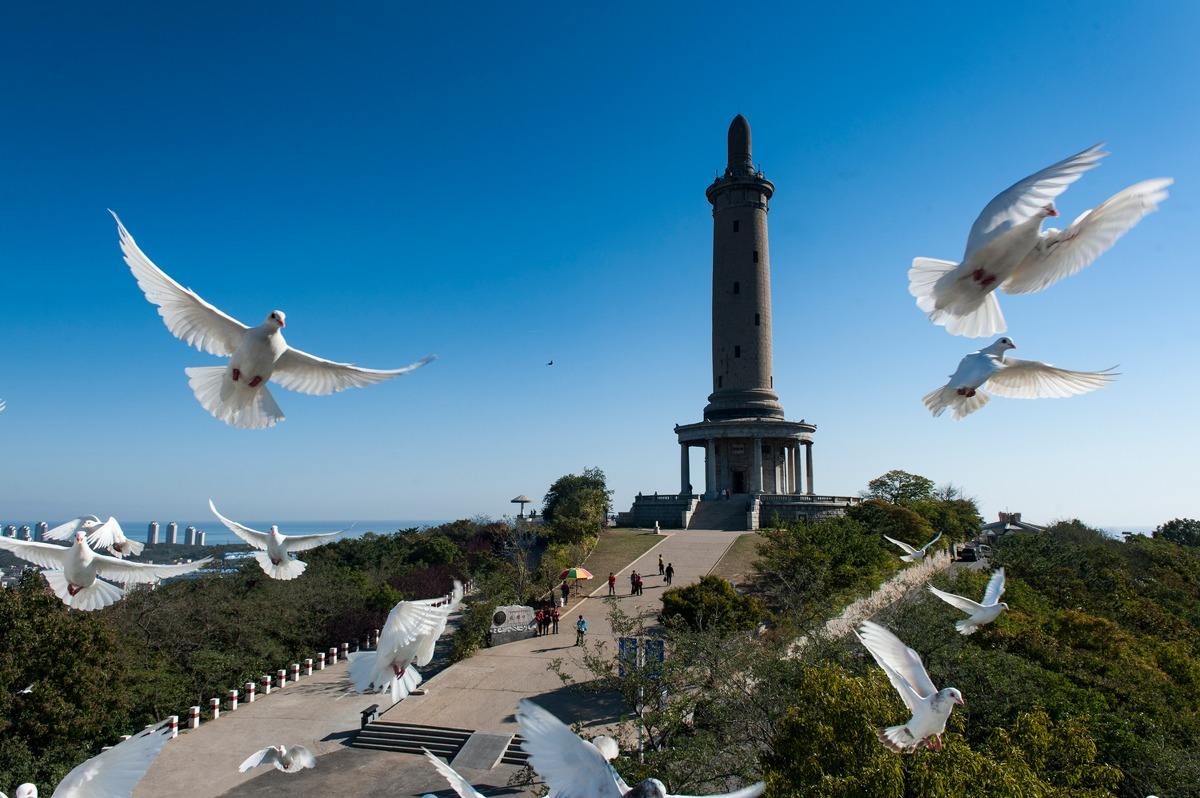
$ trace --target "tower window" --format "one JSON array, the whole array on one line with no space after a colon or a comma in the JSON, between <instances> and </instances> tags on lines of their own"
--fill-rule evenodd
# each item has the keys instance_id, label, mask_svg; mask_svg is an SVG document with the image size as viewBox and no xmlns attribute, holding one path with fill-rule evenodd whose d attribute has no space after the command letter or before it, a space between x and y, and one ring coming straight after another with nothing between
<instances>
[{"instance_id":1,"label":"tower window","mask_svg":"<svg viewBox=\"0 0 1200 798\"><path fill-rule=\"evenodd\" d=\"M733 294L740 294L740 284L737 280L733 284Z\"/></svg>"},{"instance_id":2,"label":"tower window","mask_svg":"<svg viewBox=\"0 0 1200 798\"><path fill-rule=\"evenodd\" d=\"M735 233L739 232L739 224L740 226L739 220L734 220L732 224L733 228L733 232Z\"/></svg>"},{"instance_id":3,"label":"tower window","mask_svg":"<svg viewBox=\"0 0 1200 798\"><path fill-rule=\"evenodd\" d=\"M757 264L759 261L759 253L756 249L753 252L753 262Z\"/></svg>"},{"instance_id":4,"label":"tower window","mask_svg":"<svg viewBox=\"0 0 1200 798\"><path fill-rule=\"evenodd\" d=\"M773 376L772 374L769 378L769 387L773 389Z\"/></svg>"},{"instance_id":5,"label":"tower window","mask_svg":"<svg viewBox=\"0 0 1200 798\"><path fill-rule=\"evenodd\" d=\"M722 389L723 385L723 378L722 376L718 376L717 381L717 387Z\"/></svg>"},{"instance_id":6,"label":"tower window","mask_svg":"<svg viewBox=\"0 0 1200 798\"><path fill-rule=\"evenodd\" d=\"M734 350L734 357L736 358L740 358L740 345L735 345Z\"/></svg>"},{"instance_id":7,"label":"tower window","mask_svg":"<svg viewBox=\"0 0 1200 798\"><path fill-rule=\"evenodd\" d=\"M756 313L755 316L754 322L755 326L760 326L760 313Z\"/></svg>"}]
</instances>

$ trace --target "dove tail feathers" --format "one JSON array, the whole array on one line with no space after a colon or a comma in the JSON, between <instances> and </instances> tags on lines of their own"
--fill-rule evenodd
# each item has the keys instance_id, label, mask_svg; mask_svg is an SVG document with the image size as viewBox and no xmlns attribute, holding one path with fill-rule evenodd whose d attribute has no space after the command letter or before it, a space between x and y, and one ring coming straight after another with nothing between
<instances>
[{"instance_id":1,"label":"dove tail feathers","mask_svg":"<svg viewBox=\"0 0 1200 798\"><path fill-rule=\"evenodd\" d=\"M123 591L116 586L98 578L92 585L82 589L71 595L65 575L62 570L44 570L43 574L52 591L59 598L69 607L85 611L93 611L112 605L123 597Z\"/></svg>"},{"instance_id":2,"label":"dove tail feathers","mask_svg":"<svg viewBox=\"0 0 1200 798\"><path fill-rule=\"evenodd\" d=\"M394 703L399 701L411 694L424 679L418 670L411 666L406 667L400 677L394 677L391 681L391 696Z\"/></svg>"},{"instance_id":3,"label":"dove tail feathers","mask_svg":"<svg viewBox=\"0 0 1200 798\"><path fill-rule=\"evenodd\" d=\"M974 397L958 394L956 389L946 385L927 394L923 398L923 402L933 416L938 417L948 408L952 409L955 420L960 420L966 416L980 409L989 402L990 396L981 390L976 390Z\"/></svg>"},{"instance_id":4,"label":"dove tail feathers","mask_svg":"<svg viewBox=\"0 0 1200 798\"><path fill-rule=\"evenodd\" d=\"M970 635L976 632L980 628L969 619L955 621L955 629L962 635Z\"/></svg>"},{"instance_id":5,"label":"dove tail feathers","mask_svg":"<svg viewBox=\"0 0 1200 798\"><path fill-rule=\"evenodd\" d=\"M277 565L271 560L268 552L258 551L253 554L263 571L273 579L285 581L297 578L306 570L306 563L297 559L287 558Z\"/></svg>"},{"instance_id":6,"label":"dove tail feathers","mask_svg":"<svg viewBox=\"0 0 1200 798\"><path fill-rule=\"evenodd\" d=\"M929 258L916 257L908 273L910 294L915 297L919 308L927 314L932 322L945 328L951 334L974 338L997 334L1006 331L1005 319L993 291L980 295L978 287L972 281L952 276L952 272L961 265L953 262Z\"/></svg>"},{"instance_id":7,"label":"dove tail feathers","mask_svg":"<svg viewBox=\"0 0 1200 798\"><path fill-rule=\"evenodd\" d=\"M899 725L882 729L877 732L878 739L886 748L895 753L903 753L913 751L919 742L905 725Z\"/></svg>"},{"instance_id":8,"label":"dove tail feathers","mask_svg":"<svg viewBox=\"0 0 1200 798\"><path fill-rule=\"evenodd\" d=\"M228 375L228 368L223 366L213 367L194 367L185 369L189 379L189 383L197 400L214 417L232 426L249 429L268 428L283 420L285 416L264 384L251 388L248 384L234 383Z\"/></svg>"}]
</instances>

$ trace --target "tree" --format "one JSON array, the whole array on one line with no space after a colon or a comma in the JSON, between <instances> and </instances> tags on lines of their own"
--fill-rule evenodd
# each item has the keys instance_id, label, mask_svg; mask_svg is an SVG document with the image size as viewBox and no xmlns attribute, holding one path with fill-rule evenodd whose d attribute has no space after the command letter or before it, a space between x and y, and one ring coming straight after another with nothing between
<instances>
[{"instance_id":1,"label":"tree","mask_svg":"<svg viewBox=\"0 0 1200 798\"><path fill-rule=\"evenodd\" d=\"M710 629L729 631L752 630L765 618L765 610L760 601L752 597L738 595L730 582L718 576L706 575L699 582L684 587L668 589L662 596L662 616L664 620L682 622L695 631Z\"/></svg>"},{"instance_id":2,"label":"tree","mask_svg":"<svg viewBox=\"0 0 1200 798\"><path fill-rule=\"evenodd\" d=\"M879 536L852 517L836 517L760 531L759 558L754 564L756 584L771 605L788 623L803 629L825 621L834 610L872 590L897 567L897 560Z\"/></svg>"},{"instance_id":3,"label":"tree","mask_svg":"<svg viewBox=\"0 0 1200 798\"><path fill-rule=\"evenodd\" d=\"M1161 525L1154 530L1153 537L1188 546L1200 546L1200 520L1188 518L1175 518Z\"/></svg>"},{"instance_id":4,"label":"tree","mask_svg":"<svg viewBox=\"0 0 1200 798\"><path fill-rule=\"evenodd\" d=\"M922 546L935 536L934 528L926 518L915 510L905 506L890 503L877 499L870 499L848 510L847 516L864 525L869 532L876 535L885 535L915 546Z\"/></svg>"},{"instance_id":5,"label":"tree","mask_svg":"<svg viewBox=\"0 0 1200 798\"><path fill-rule=\"evenodd\" d=\"M893 469L869 482L863 497L878 499L895 504L905 504L920 500L932 499L934 495L934 482L926 477L897 469Z\"/></svg>"},{"instance_id":6,"label":"tree","mask_svg":"<svg viewBox=\"0 0 1200 798\"><path fill-rule=\"evenodd\" d=\"M543 500L543 517L559 541L571 543L578 542L590 535L598 534L603 526L613 493L607 488L605 475L600 468L587 468L581 475L567 474L556 480L547 492Z\"/></svg>"}]
</instances>

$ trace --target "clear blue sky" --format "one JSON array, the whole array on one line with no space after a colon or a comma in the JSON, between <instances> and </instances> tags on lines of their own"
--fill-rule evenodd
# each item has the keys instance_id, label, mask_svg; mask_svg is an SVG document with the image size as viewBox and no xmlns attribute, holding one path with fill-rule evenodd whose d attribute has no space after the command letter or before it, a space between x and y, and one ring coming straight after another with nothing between
<instances>
[{"instance_id":1,"label":"clear blue sky","mask_svg":"<svg viewBox=\"0 0 1200 798\"><path fill-rule=\"evenodd\" d=\"M0 519L110 513L129 518L205 517L209 495L234 518L441 518L510 512L514 494L540 495L557 475L596 464L608 472L620 508L639 490L678 490L678 452L671 425L698 420L709 389L710 213L703 190L723 163L726 124L739 111L752 122L756 159L778 188L770 217L777 387L790 416L817 422L816 489L848 494L895 466L963 485L989 515L1007 506L1037 520L1076 515L1094 523L1144 525L1199 512L1196 328L1200 114L1196 102L1200 8L1192 3L1028 3L964 12L956 2L914 11L887 4L627 4L461 5L206 3L136 3L10 7L0 47L6 113L0 127L0 231L3 243L0 398ZM1067 219L1138 179L1175 176L1171 199L1086 272L1035 296L1001 298L1020 354L1086 370L1121 363L1122 380L1097 394L1061 401L998 401L964 422L930 418L919 400L981 342L952 337L925 321L905 290L912 256L959 258L971 220L991 196L1017 178L1101 139L1114 154L1059 199ZM253 324L275 306L287 311L290 343L326 357L391 368L436 352L442 359L410 378L320 399L275 389L288 421L265 433L226 428L192 399L182 369L217 362L171 338L120 260L110 206L163 269L226 311Z\"/></svg>"}]
</instances>

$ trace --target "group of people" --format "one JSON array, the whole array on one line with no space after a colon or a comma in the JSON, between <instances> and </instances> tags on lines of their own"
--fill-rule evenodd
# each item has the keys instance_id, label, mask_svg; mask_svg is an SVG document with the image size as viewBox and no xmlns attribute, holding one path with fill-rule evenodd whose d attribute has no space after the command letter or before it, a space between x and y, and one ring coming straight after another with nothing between
<instances>
[{"instance_id":1,"label":"group of people","mask_svg":"<svg viewBox=\"0 0 1200 798\"><path fill-rule=\"evenodd\" d=\"M664 562L661 553L658 557L658 575L664 579L664 584L671 585L673 580L674 571L673 564ZM631 596L643 595L644 578L638 571L634 570L630 573ZM614 572L610 572L607 578L608 596L615 596L617 578Z\"/></svg>"},{"instance_id":2,"label":"group of people","mask_svg":"<svg viewBox=\"0 0 1200 798\"><path fill-rule=\"evenodd\" d=\"M535 620L538 636L550 634L557 634L559 631L560 612L558 607L548 604L546 607L537 609L535 615Z\"/></svg>"}]
</instances>

